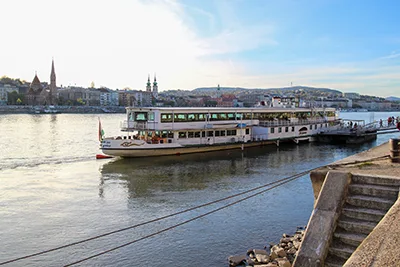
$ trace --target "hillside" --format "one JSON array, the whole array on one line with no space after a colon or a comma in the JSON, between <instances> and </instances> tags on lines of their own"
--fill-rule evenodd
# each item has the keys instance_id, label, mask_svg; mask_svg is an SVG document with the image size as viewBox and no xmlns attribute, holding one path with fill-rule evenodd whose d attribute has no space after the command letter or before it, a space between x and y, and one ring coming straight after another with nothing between
<instances>
[{"instance_id":1,"label":"hillside","mask_svg":"<svg viewBox=\"0 0 400 267\"><path fill-rule=\"evenodd\" d=\"M245 92L264 93L276 95L290 95L297 94L315 95L315 94L323 96L328 95L339 96L343 95L341 91L327 88L318 88L303 86L292 86L294 87L274 88L256 88L248 89L250 88L232 87L220 87L220 93L240 93ZM197 93L211 93L217 91L217 87L200 87L202 88L197 88L191 91Z\"/></svg>"},{"instance_id":2,"label":"hillside","mask_svg":"<svg viewBox=\"0 0 400 267\"><path fill-rule=\"evenodd\" d=\"M385 99L385 100L397 102L400 101L400 98L398 97L391 96L386 98Z\"/></svg>"}]
</instances>

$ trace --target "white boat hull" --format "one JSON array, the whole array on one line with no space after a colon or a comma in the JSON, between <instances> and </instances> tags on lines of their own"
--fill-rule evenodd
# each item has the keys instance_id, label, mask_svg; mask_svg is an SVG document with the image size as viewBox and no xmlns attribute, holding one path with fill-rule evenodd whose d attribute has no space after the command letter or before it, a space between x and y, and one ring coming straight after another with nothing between
<instances>
[{"instance_id":1,"label":"white boat hull","mask_svg":"<svg viewBox=\"0 0 400 267\"><path fill-rule=\"evenodd\" d=\"M198 145L184 146L177 144L149 144L145 143L141 145L133 145L130 147L116 146L116 140L109 141L105 139L102 144L102 152L107 155L113 156L128 157L148 157L159 156L176 155L207 152L226 150L241 149L247 147L268 145L269 144L275 144L275 141L270 140L253 142L243 143L218 144L208 145ZM107 144L113 143L112 146L107 147ZM134 140L130 140L129 142L134 144Z\"/></svg>"}]
</instances>

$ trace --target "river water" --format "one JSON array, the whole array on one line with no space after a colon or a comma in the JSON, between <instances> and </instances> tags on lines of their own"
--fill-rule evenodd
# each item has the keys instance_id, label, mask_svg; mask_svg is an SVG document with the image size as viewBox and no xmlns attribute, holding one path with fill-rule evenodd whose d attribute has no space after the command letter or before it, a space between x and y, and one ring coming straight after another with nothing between
<instances>
[{"instance_id":1,"label":"river water","mask_svg":"<svg viewBox=\"0 0 400 267\"><path fill-rule=\"evenodd\" d=\"M78 114L24 115L0 115L0 262L67 244L110 231L141 223L228 196L316 167L327 164L382 143L393 137L399 137L398 133L379 135L377 141L357 146L342 147L310 143L297 145L259 147L250 149L190 155L140 159L118 159L96 160L94 155L98 153L98 116L107 135L118 134L120 122L125 119L125 114ZM243 254L250 248L262 248L270 242L277 242L283 233L292 233L297 227L306 225L313 206L313 194L309 177L306 175L297 180L220 211L170 230L84 262L76 266L227 266L227 256L235 254ZM226 201L187 213L93 241L16 262L5 266L62 266L164 229L229 203ZM350 119L385 119L389 116L400 116L396 113L342 113L340 117Z\"/></svg>"}]
</instances>

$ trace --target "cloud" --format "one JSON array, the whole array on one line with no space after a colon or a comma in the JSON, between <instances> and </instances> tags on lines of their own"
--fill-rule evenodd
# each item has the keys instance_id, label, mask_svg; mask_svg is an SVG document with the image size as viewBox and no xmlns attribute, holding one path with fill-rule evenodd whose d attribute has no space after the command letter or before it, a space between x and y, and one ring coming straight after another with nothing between
<instances>
[{"instance_id":1,"label":"cloud","mask_svg":"<svg viewBox=\"0 0 400 267\"><path fill-rule=\"evenodd\" d=\"M400 57L400 53L396 51L393 51L390 55L384 56L379 59L392 59Z\"/></svg>"}]
</instances>

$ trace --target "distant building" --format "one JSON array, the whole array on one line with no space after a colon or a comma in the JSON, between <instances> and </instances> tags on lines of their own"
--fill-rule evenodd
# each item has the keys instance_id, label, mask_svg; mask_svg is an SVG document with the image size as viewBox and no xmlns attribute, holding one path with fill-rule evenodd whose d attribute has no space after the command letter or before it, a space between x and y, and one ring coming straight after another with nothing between
<instances>
[{"instance_id":1,"label":"distant building","mask_svg":"<svg viewBox=\"0 0 400 267\"><path fill-rule=\"evenodd\" d=\"M39 79L36 72L32 82L26 94L26 100L27 104L32 105L53 105L57 104L58 100L58 95L56 83L56 78L54 66L54 60L52 60L52 63L50 79L50 86L46 83L42 84Z\"/></svg>"},{"instance_id":2,"label":"distant building","mask_svg":"<svg viewBox=\"0 0 400 267\"><path fill-rule=\"evenodd\" d=\"M299 107L300 101L301 100L297 97L286 97L274 96L276 97L272 97L272 102L271 100L272 106L272 107L285 108L295 108Z\"/></svg>"},{"instance_id":3,"label":"distant building","mask_svg":"<svg viewBox=\"0 0 400 267\"><path fill-rule=\"evenodd\" d=\"M234 107L234 100L237 100L236 96L233 94L225 94L215 100L217 100L217 107Z\"/></svg>"},{"instance_id":4,"label":"distant building","mask_svg":"<svg viewBox=\"0 0 400 267\"><path fill-rule=\"evenodd\" d=\"M351 100L356 99L360 99L360 94L352 92L348 93L343 93L343 96L346 98L353 99Z\"/></svg>"},{"instance_id":5,"label":"distant building","mask_svg":"<svg viewBox=\"0 0 400 267\"><path fill-rule=\"evenodd\" d=\"M100 104L100 91L97 89L92 88L88 89L87 88L79 87L73 86L75 87L71 87L61 88L59 91L59 102L65 105L82 105L82 104L90 106L99 106Z\"/></svg>"},{"instance_id":6,"label":"distant building","mask_svg":"<svg viewBox=\"0 0 400 267\"><path fill-rule=\"evenodd\" d=\"M392 105L390 101L378 101L360 100L356 100L358 101L353 101L353 106L360 107L364 109L375 110L382 110L382 111L391 109Z\"/></svg>"},{"instance_id":7,"label":"distant building","mask_svg":"<svg viewBox=\"0 0 400 267\"><path fill-rule=\"evenodd\" d=\"M100 93L100 105L103 106L118 106L119 104L119 93L116 91L106 88L101 88L99 89Z\"/></svg>"},{"instance_id":8,"label":"distant building","mask_svg":"<svg viewBox=\"0 0 400 267\"><path fill-rule=\"evenodd\" d=\"M353 104L353 103L352 99L344 98L321 98L317 101L314 101L313 107L324 107L343 108L352 108Z\"/></svg>"},{"instance_id":9,"label":"distant building","mask_svg":"<svg viewBox=\"0 0 400 267\"><path fill-rule=\"evenodd\" d=\"M270 99L269 95L261 94L251 94L246 92L246 93L239 94L237 97L239 103L240 101L243 105L244 106L249 107L254 106L263 101L268 104L269 107Z\"/></svg>"},{"instance_id":10,"label":"distant building","mask_svg":"<svg viewBox=\"0 0 400 267\"><path fill-rule=\"evenodd\" d=\"M0 105L7 105L8 99L8 94L14 91L18 92L19 90L19 88L18 87L13 85L0 83Z\"/></svg>"}]
</instances>

